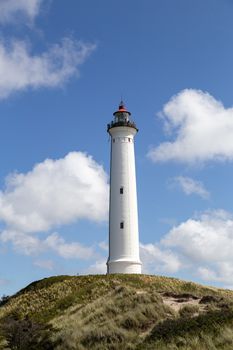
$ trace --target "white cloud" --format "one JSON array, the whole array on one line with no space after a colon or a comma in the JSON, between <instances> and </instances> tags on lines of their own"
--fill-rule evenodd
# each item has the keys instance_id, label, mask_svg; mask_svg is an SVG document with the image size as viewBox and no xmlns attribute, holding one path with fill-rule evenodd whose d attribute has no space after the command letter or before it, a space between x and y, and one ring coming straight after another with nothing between
<instances>
[{"instance_id":1,"label":"white cloud","mask_svg":"<svg viewBox=\"0 0 233 350\"><path fill-rule=\"evenodd\" d=\"M232 289L233 277L233 263L225 262L219 262L221 263L216 263L214 267L199 267L198 269L198 273L201 278L206 281L211 281L218 282L226 284L228 288Z\"/></svg>"},{"instance_id":2,"label":"white cloud","mask_svg":"<svg viewBox=\"0 0 233 350\"><path fill-rule=\"evenodd\" d=\"M20 15L25 17L29 19L31 21L38 15L40 7L42 0L0 0L0 23L12 22L13 21Z\"/></svg>"},{"instance_id":3,"label":"white cloud","mask_svg":"<svg viewBox=\"0 0 233 350\"><path fill-rule=\"evenodd\" d=\"M233 160L233 108L224 108L223 104L207 93L197 90L182 90L178 95L173 96L168 103L164 106L163 110L160 114L163 120L166 129L174 140L161 143L159 146L153 148L149 153L149 155L153 161L175 161L187 163L203 162L213 160Z\"/></svg>"},{"instance_id":4,"label":"white cloud","mask_svg":"<svg viewBox=\"0 0 233 350\"><path fill-rule=\"evenodd\" d=\"M48 236L46 240L44 242L45 246L51 249L57 253L60 256L67 259L73 259L77 258L87 260L95 256L93 249L90 247L86 247L79 243L78 242L66 243L64 239L60 237L57 233L53 233L52 235Z\"/></svg>"},{"instance_id":5,"label":"white cloud","mask_svg":"<svg viewBox=\"0 0 233 350\"><path fill-rule=\"evenodd\" d=\"M89 156L80 152L71 152L64 158L56 160L48 159L41 163L36 165L31 171L25 174L13 174L7 177L6 190L0 193L0 220L4 221L9 228L22 232L33 232L46 231L52 228L53 226L71 223L79 219L86 219L99 222L107 220L108 210L108 178L102 167L98 164Z\"/></svg>"},{"instance_id":6,"label":"white cloud","mask_svg":"<svg viewBox=\"0 0 233 350\"><path fill-rule=\"evenodd\" d=\"M210 195L208 191L207 191L202 183L203 182L197 181L189 177L179 176L172 179L171 184L177 186L179 186L186 195L196 194L197 195L204 199L208 199Z\"/></svg>"},{"instance_id":7,"label":"white cloud","mask_svg":"<svg viewBox=\"0 0 233 350\"><path fill-rule=\"evenodd\" d=\"M49 235L44 240L34 236L29 233L23 233L15 231L5 230L0 235L0 240L2 243L11 242L15 250L16 251L25 255L32 256L39 255L47 251L51 251L54 252L61 257L67 259L78 259L87 260L91 258L95 258L95 253L93 247L87 247L77 242L71 242L67 243L64 238L60 237L58 233L53 233Z\"/></svg>"},{"instance_id":8,"label":"white cloud","mask_svg":"<svg viewBox=\"0 0 233 350\"><path fill-rule=\"evenodd\" d=\"M183 264L186 264L192 273L200 277L206 281L212 281L221 282L228 285L233 283L233 257L232 253L233 247L233 216L229 213L222 210L208 211L196 218L190 219L173 228L164 238L161 243L162 245L171 249L178 255Z\"/></svg>"},{"instance_id":9,"label":"white cloud","mask_svg":"<svg viewBox=\"0 0 233 350\"><path fill-rule=\"evenodd\" d=\"M175 273L180 269L181 265L178 256L169 249L165 249L158 244L144 244L140 243L140 256L142 263L142 267L143 273L151 273L149 274L158 273ZM103 257L98 259L95 263L91 264L85 273L98 274L107 273L106 261L107 263L107 257ZM98 246L104 251L108 251L108 246L106 242L99 242Z\"/></svg>"},{"instance_id":10,"label":"white cloud","mask_svg":"<svg viewBox=\"0 0 233 350\"><path fill-rule=\"evenodd\" d=\"M207 267L200 267L198 268L198 272L199 276L203 279L201 280L210 281L216 281L217 279L217 277L216 272Z\"/></svg>"},{"instance_id":11,"label":"white cloud","mask_svg":"<svg viewBox=\"0 0 233 350\"><path fill-rule=\"evenodd\" d=\"M4 230L0 235L0 241L3 243L11 242L13 245L15 250L26 255L37 255L43 252L44 248L42 242L36 237L29 234L25 234L20 232L9 230Z\"/></svg>"},{"instance_id":12,"label":"white cloud","mask_svg":"<svg viewBox=\"0 0 233 350\"><path fill-rule=\"evenodd\" d=\"M140 243L140 256L142 264L143 273L151 273L149 274L158 273L174 273L178 271L181 266L178 256L169 249L164 249L157 244L144 244ZM107 260L107 257L102 257L89 266L85 273L98 274L107 273L107 268L106 264ZM108 252L108 246L105 241L98 244L98 245L103 251Z\"/></svg>"},{"instance_id":13,"label":"white cloud","mask_svg":"<svg viewBox=\"0 0 233 350\"><path fill-rule=\"evenodd\" d=\"M90 266L89 267L85 272L85 273L90 274L106 274L107 270L106 261L108 260L105 258L98 260Z\"/></svg>"},{"instance_id":14,"label":"white cloud","mask_svg":"<svg viewBox=\"0 0 233 350\"><path fill-rule=\"evenodd\" d=\"M156 274L182 274L190 279L195 278L209 284L214 282L226 288L232 289L233 283L233 215L223 210L212 210L197 215L178 225L173 227L159 242L153 244L151 243L146 244L140 243L140 256L142 263L143 273ZM85 273L106 273L106 257L100 258L87 269ZM105 242L100 242L99 246L105 250L106 246Z\"/></svg>"},{"instance_id":15,"label":"white cloud","mask_svg":"<svg viewBox=\"0 0 233 350\"><path fill-rule=\"evenodd\" d=\"M8 45L4 42L0 40L0 98L2 99L7 97L13 93L18 91L22 91L30 88L35 89L43 87L51 88L63 86L71 77L79 75L79 67L87 58L95 48L96 46L92 44L88 44L72 40L68 38L64 38L60 44L53 45L48 51L38 55L31 54L28 45L23 41L14 40Z\"/></svg>"},{"instance_id":16,"label":"white cloud","mask_svg":"<svg viewBox=\"0 0 233 350\"><path fill-rule=\"evenodd\" d=\"M173 251L167 249L165 250L160 248L158 245L154 244L142 244L141 242L140 247L140 255L142 262L143 273L164 273L162 272L168 273L173 273L178 271L181 266L178 256L172 252Z\"/></svg>"},{"instance_id":17,"label":"white cloud","mask_svg":"<svg viewBox=\"0 0 233 350\"><path fill-rule=\"evenodd\" d=\"M207 262L219 260L224 261L230 259L233 263L232 247L233 249L233 220L231 214L221 210L219 211L211 211L203 214L197 219L190 219L174 228L169 232L163 240L163 244L170 247L175 247L185 255L197 261Z\"/></svg>"},{"instance_id":18,"label":"white cloud","mask_svg":"<svg viewBox=\"0 0 233 350\"><path fill-rule=\"evenodd\" d=\"M48 260L36 260L34 263L35 266L43 269L50 270L52 271L54 268L54 262L52 260L46 259Z\"/></svg>"},{"instance_id":19,"label":"white cloud","mask_svg":"<svg viewBox=\"0 0 233 350\"><path fill-rule=\"evenodd\" d=\"M108 200L109 192L108 177L101 166L85 153L77 152L71 152L64 158L56 160L48 159L41 163L36 165L31 171L25 174L12 174L7 177L5 190L0 192L0 220L5 224L6 228L0 235L0 241L4 243L11 242L16 250L27 255L36 255L48 250L52 251L64 258L70 258L89 259L96 256L92 247L86 247L77 242L72 242L68 243L61 237L57 233L49 234L48 237L42 240L37 237L42 232L49 232L52 228L60 225L69 224L81 219L85 219L97 222L106 221L108 216Z\"/></svg>"}]
</instances>

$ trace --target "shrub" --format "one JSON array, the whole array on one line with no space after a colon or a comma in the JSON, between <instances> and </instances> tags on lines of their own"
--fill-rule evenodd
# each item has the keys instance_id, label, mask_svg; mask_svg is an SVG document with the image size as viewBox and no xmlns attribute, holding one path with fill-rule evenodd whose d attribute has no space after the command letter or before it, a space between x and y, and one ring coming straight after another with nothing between
<instances>
[{"instance_id":1,"label":"shrub","mask_svg":"<svg viewBox=\"0 0 233 350\"><path fill-rule=\"evenodd\" d=\"M156 340L161 339L166 340L174 338L178 336L183 336L187 334L194 335L199 332L214 332L219 326L228 324L233 322L233 311L212 311L214 312L209 312L189 319L185 318L181 318L172 320L168 319L162 322L155 326L148 338L148 340Z\"/></svg>"},{"instance_id":2,"label":"shrub","mask_svg":"<svg viewBox=\"0 0 233 350\"><path fill-rule=\"evenodd\" d=\"M24 350L28 349L33 350L53 350L55 345L51 342L50 338L50 334L52 330L51 327L41 324L29 319L30 318L20 319L16 313L5 318L4 322L1 326L1 331L2 335L6 340L10 349L19 350Z\"/></svg>"}]
</instances>

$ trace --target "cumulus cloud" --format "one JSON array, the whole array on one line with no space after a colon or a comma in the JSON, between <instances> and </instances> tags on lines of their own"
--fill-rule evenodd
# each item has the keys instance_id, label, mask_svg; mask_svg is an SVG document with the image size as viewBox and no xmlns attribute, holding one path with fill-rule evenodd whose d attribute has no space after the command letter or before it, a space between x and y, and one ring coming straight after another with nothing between
<instances>
[{"instance_id":1,"label":"cumulus cloud","mask_svg":"<svg viewBox=\"0 0 233 350\"><path fill-rule=\"evenodd\" d=\"M175 251L178 255L181 261L185 262L189 269L198 276L207 281L223 282L228 285L233 283L233 257L232 253L233 245L233 215L223 210L212 211L206 212L195 218L190 219L171 229L169 233L164 238L161 243L164 246Z\"/></svg>"},{"instance_id":2,"label":"cumulus cloud","mask_svg":"<svg viewBox=\"0 0 233 350\"><path fill-rule=\"evenodd\" d=\"M218 161L233 160L233 108L224 108L223 104L208 93L198 90L187 89L182 91L177 95L173 96L170 100L164 107L160 115L164 123L166 130L170 135L173 140L162 143L158 146L151 149L148 156L154 161L176 161L184 163L191 163L204 162L213 160Z\"/></svg>"},{"instance_id":3,"label":"cumulus cloud","mask_svg":"<svg viewBox=\"0 0 233 350\"><path fill-rule=\"evenodd\" d=\"M64 85L71 77L79 75L79 66L84 63L87 58L95 48L95 45L73 40L69 38L64 38L60 44L56 44L50 47L49 50L39 55L33 55L30 51L29 45L23 41L13 40L10 44L6 44L4 41L0 41L0 99L6 98L14 92L21 91L31 88L36 89L43 87L49 88L60 87Z\"/></svg>"},{"instance_id":4,"label":"cumulus cloud","mask_svg":"<svg viewBox=\"0 0 233 350\"><path fill-rule=\"evenodd\" d=\"M140 242L140 256L142 263L143 273L156 274L167 274L172 275L180 273L186 275L190 279L195 278L209 284L213 282L232 290L233 282L233 214L223 210L211 210L199 214L175 226L158 242L145 244ZM106 263L107 257L103 257L91 265L86 273L106 273ZM106 243L102 241L99 245L104 252L106 249Z\"/></svg>"},{"instance_id":5,"label":"cumulus cloud","mask_svg":"<svg viewBox=\"0 0 233 350\"><path fill-rule=\"evenodd\" d=\"M48 159L43 162L38 164L29 172L25 174L21 173L12 174L7 177L5 190L0 192L0 220L5 224L5 228L0 235L1 242L11 242L14 246L16 250L28 255L38 254L49 249L55 252L60 256L64 258L73 258L88 259L94 255L93 248L86 247L77 242L68 243L56 233L49 234L47 238L42 240L37 236L42 232L48 232L54 227L66 224L69 224L81 219L85 219L97 222L106 221L108 216L108 200L109 192L108 177L103 168L90 157L86 154L81 152L72 152L63 158L56 160Z\"/></svg>"},{"instance_id":6,"label":"cumulus cloud","mask_svg":"<svg viewBox=\"0 0 233 350\"><path fill-rule=\"evenodd\" d=\"M18 18L19 15L23 16L31 21L38 15L40 7L42 0L0 0L0 23L1 23L11 22Z\"/></svg>"},{"instance_id":7,"label":"cumulus cloud","mask_svg":"<svg viewBox=\"0 0 233 350\"><path fill-rule=\"evenodd\" d=\"M193 260L205 262L215 261L217 259L223 261L227 260L231 258L233 263L232 255L233 241L233 219L231 214L222 210L212 211L201 214L199 218L190 219L173 228L170 231L163 240L164 244L170 247L175 247L185 255L192 258Z\"/></svg>"},{"instance_id":8,"label":"cumulus cloud","mask_svg":"<svg viewBox=\"0 0 233 350\"><path fill-rule=\"evenodd\" d=\"M93 249L90 247L86 247L78 242L66 243L64 239L60 237L57 233L53 233L52 235L48 236L44 243L45 246L55 251L60 256L67 259L73 258L77 258L77 257L81 259L87 260L95 256Z\"/></svg>"},{"instance_id":9,"label":"cumulus cloud","mask_svg":"<svg viewBox=\"0 0 233 350\"><path fill-rule=\"evenodd\" d=\"M187 195L190 195L195 194L199 196L204 199L208 199L210 195L208 191L207 191L202 183L202 182L195 180L189 177L179 176L174 178L173 178L170 183L172 186L176 186L180 187L183 192Z\"/></svg>"},{"instance_id":10,"label":"cumulus cloud","mask_svg":"<svg viewBox=\"0 0 233 350\"><path fill-rule=\"evenodd\" d=\"M61 159L56 160L48 159L43 162L38 164L29 172L25 174L19 173L9 175L7 179L5 191L0 192L0 220L4 221L6 225L20 232L34 232L47 231L56 225L68 224L80 219L86 219L99 222L107 219L108 211L108 177L102 167L89 156L80 152L71 152Z\"/></svg>"},{"instance_id":11,"label":"cumulus cloud","mask_svg":"<svg viewBox=\"0 0 233 350\"><path fill-rule=\"evenodd\" d=\"M174 273L178 271L181 266L181 264L177 255L170 250L168 249L162 249L156 244L144 244L140 243L140 255L142 263L143 272L146 273Z\"/></svg>"},{"instance_id":12,"label":"cumulus cloud","mask_svg":"<svg viewBox=\"0 0 233 350\"><path fill-rule=\"evenodd\" d=\"M14 249L18 252L28 256L33 255L33 256L50 251L55 252L59 256L66 259L78 259L87 260L91 258L95 258L95 253L93 247L87 247L77 242L67 242L57 233L53 233L48 235L46 239L41 239L32 235L28 233L17 232L17 231L4 230L0 235L0 241L4 243L9 242L13 244Z\"/></svg>"}]
</instances>

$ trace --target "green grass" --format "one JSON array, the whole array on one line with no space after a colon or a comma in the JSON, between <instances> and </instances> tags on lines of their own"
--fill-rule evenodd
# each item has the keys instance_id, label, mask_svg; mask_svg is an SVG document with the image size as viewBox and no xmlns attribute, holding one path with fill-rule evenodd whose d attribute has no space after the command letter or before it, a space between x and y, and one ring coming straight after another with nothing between
<instances>
[{"instance_id":1,"label":"green grass","mask_svg":"<svg viewBox=\"0 0 233 350\"><path fill-rule=\"evenodd\" d=\"M233 349L233 292L204 286L190 282L182 281L178 279L159 276L135 275L91 275L87 276L57 276L34 282L10 298L5 304L0 307L0 330L4 324L5 320L15 313L20 320L30 319L37 324L51 324L50 340L55 344L53 349L60 350L99 350L104 350L163 349L185 350L220 349L228 350ZM163 303L164 294L180 298L190 297L198 298L197 303L202 298L203 302L196 305L185 304L178 312ZM4 333L0 334L0 349L6 349L3 344Z\"/></svg>"}]
</instances>

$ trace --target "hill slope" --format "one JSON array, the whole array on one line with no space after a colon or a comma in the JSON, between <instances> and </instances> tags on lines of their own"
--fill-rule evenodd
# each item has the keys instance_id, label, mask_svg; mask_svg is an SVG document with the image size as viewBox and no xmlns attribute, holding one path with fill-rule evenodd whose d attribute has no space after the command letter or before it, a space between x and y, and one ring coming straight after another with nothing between
<instances>
[{"instance_id":1,"label":"hill slope","mask_svg":"<svg viewBox=\"0 0 233 350\"><path fill-rule=\"evenodd\" d=\"M193 349L197 350L216 349L233 350L233 292L204 286L171 278L142 275L96 275L94 276L61 276L48 278L31 284L7 300L3 302L0 308L0 349L24 349L37 350L41 349L72 350L82 350L91 349L96 350L113 349L121 350L134 349L140 350L159 349Z\"/></svg>"}]
</instances>

